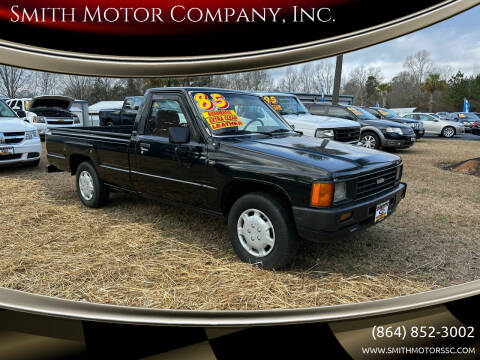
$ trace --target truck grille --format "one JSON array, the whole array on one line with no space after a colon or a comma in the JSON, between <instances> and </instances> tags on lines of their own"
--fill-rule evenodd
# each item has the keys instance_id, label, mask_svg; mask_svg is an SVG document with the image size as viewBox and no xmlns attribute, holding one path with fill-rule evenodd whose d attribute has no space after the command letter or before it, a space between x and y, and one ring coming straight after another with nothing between
<instances>
[{"instance_id":1,"label":"truck grille","mask_svg":"<svg viewBox=\"0 0 480 360\"><path fill-rule=\"evenodd\" d=\"M359 141L360 137L360 129L358 128L340 128L338 129L334 129L334 138L336 141L345 142Z\"/></svg>"},{"instance_id":2,"label":"truck grille","mask_svg":"<svg viewBox=\"0 0 480 360\"><path fill-rule=\"evenodd\" d=\"M396 180L397 166L394 166L368 174L362 176L358 178L356 186L356 199L363 198L388 190L389 190L395 186Z\"/></svg>"},{"instance_id":3,"label":"truck grille","mask_svg":"<svg viewBox=\"0 0 480 360\"><path fill-rule=\"evenodd\" d=\"M6 132L8 133L4 133L4 143L7 144L14 144L22 142L24 139L24 132Z\"/></svg>"}]
</instances>

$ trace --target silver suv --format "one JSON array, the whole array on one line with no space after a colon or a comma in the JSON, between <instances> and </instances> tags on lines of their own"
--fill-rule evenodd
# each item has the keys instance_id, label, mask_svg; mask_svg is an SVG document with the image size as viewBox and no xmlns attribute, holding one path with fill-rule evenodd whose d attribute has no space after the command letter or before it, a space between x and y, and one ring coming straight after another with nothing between
<instances>
[{"instance_id":1,"label":"silver suv","mask_svg":"<svg viewBox=\"0 0 480 360\"><path fill-rule=\"evenodd\" d=\"M401 117L411 119L422 121L425 129L425 134L434 134L449 138L450 138L456 135L460 135L465 133L465 127L460 123L452 121L447 120L443 120L434 115L425 113L407 113L401 115Z\"/></svg>"}]
</instances>

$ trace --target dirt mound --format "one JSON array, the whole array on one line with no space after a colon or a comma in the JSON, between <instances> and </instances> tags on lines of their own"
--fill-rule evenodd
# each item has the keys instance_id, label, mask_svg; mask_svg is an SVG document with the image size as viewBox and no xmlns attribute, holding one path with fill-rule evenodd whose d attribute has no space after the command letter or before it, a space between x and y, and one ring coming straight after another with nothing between
<instances>
[{"instance_id":1,"label":"dirt mound","mask_svg":"<svg viewBox=\"0 0 480 360\"><path fill-rule=\"evenodd\" d=\"M476 158L478 159L471 159L458 164L451 167L451 170L455 172L466 173L466 174L480 176L480 158Z\"/></svg>"}]
</instances>

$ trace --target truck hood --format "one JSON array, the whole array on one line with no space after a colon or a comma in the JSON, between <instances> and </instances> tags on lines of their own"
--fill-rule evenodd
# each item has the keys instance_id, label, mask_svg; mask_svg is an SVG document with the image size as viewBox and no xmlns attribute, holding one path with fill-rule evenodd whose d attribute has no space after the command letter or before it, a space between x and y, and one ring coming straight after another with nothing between
<instances>
[{"instance_id":1,"label":"truck hood","mask_svg":"<svg viewBox=\"0 0 480 360\"><path fill-rule=\"evenodd\" d=\"M300 124L300 123L306 127L313 128L318 129L316 128L327 129L353 127L359 127L358 123L354 121L344 119L317 115L307 114L292 115L282 115L285 120L291 125Z\"/></svg>"},{"instance_id":2,"label":"truck hood","mask_svg":"<svg viewBox=\"0 0 480 360\"><path fill-rule=\"evenodd\" d=\"M338 174L344 172L363 170L390 165L402 159L398 156L380 151L351 145L331 140L323 139L300 135L298 136L286 135L272 138L255 137L243 138L230 138L222 142L231 146L260 153L282 158L334 174Z\"/></svg>"},{"instance_id":3,"label":"truck hood","mask_svg":"<svg viewBox=\"0 0 480 360\"><path fill-rule=\"evenodd\" d=\"M36 129L36 127L20 118L16 118L13 117L9 118L0 118L0 133L11 132L22 132L34 130Z\"/></svg>"},{"instance_id":4,"label":"truck hood","mask_svg":"<svg viewBox=\"0 0 480 360\"><path fill-rule=\"evenodd\" d=\"M39 96L32 99L30 105L30 109L38 108L42 107L62 109L65 110L69 110L74 100L75 99L68 97L64 96L48 95L43 96Z\"/></svg>"}]
</instances>

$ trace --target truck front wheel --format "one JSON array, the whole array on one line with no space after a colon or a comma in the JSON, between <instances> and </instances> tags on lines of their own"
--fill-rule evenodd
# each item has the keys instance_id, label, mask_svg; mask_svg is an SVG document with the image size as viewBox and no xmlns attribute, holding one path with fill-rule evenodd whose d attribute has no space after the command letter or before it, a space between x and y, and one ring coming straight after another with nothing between
<instances>
[{"instance_id":1,"label":"truck front wheel","mask_svg":"<svg viewBox=\"0 0 480 360\"><path fill-rule=\"evenodd\" d=\"M285 202L267 193L257 192L244 195L236 201L229 212L228 221L229 234L232 245L238 255L243 261L256 264L266 269L280 268L291 262L298 249L299 243L294 222L288 206Z\"/></svg>"},{"instance_id":2,"label":"truck front wheel","mask_svg":"<svg viewBox=\"0 0 480 360\"><path fill-rule=\"evenodd\" d=\"M93 208L97 208L103 206L108 201L109 195L109 189L105 186L103 182L99 177L97 172L93 165L89 162L85 161L78 166L76 173L76 180L77 192L82 203L87 206Z\"/></svg>"}]
</instances>

